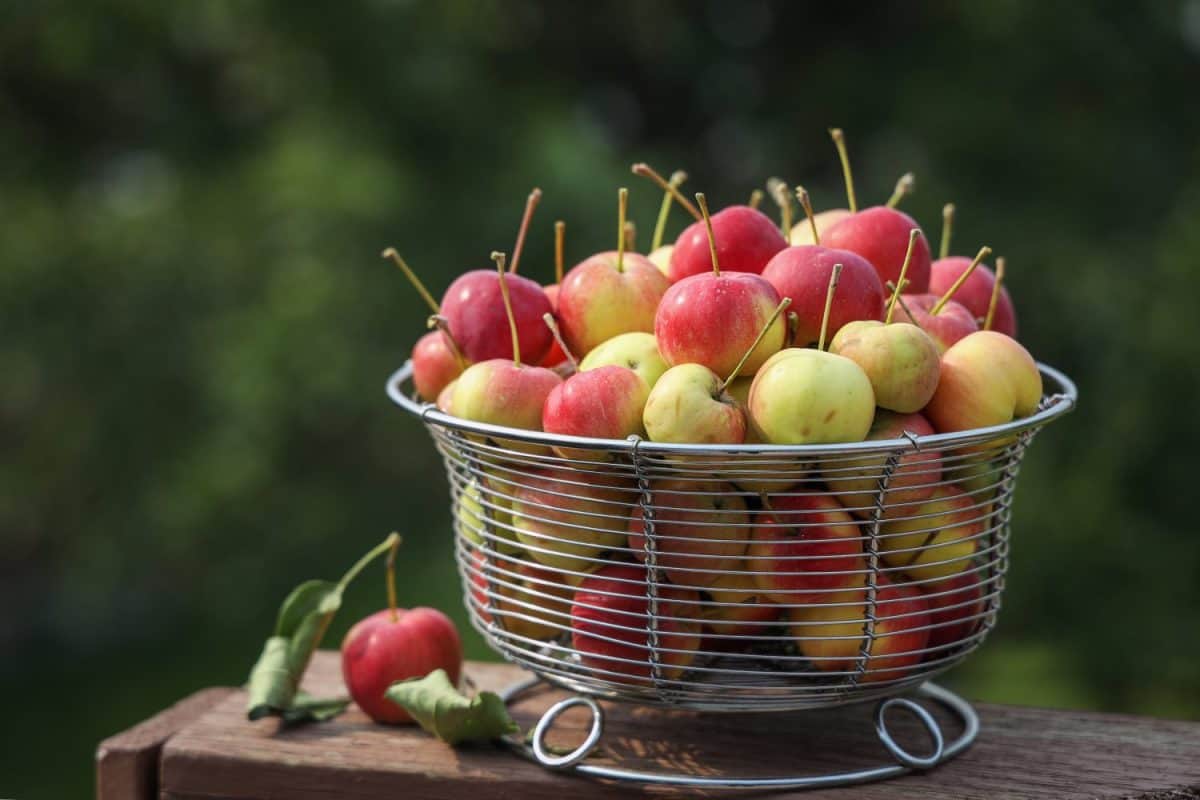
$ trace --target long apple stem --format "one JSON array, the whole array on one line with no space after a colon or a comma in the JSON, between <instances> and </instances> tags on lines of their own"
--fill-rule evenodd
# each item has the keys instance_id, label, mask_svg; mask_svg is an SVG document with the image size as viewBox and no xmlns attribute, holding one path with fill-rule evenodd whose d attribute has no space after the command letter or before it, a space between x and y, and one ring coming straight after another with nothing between
<instances>
[{"instance_id":1,"label":"long apple stem","mask_svg":"<svg viewBox=\"0 0 1200 800\"><path fill-rule=\"evenodd\" d=\"M909 279L905 278L900 281L898 285L889 280L885 283L885 288L893 293L890 298L887 308L887 313L884 320L885 324L890 324L896 303L901 301L900 295L910 283Z\"/></svg>"},{"instance_id":2,"label":"long apple stem","mask_svg":"<svg viewBox=\"0 0 1200 800\"><path fill-rule=\"evenodd\" d=\"M541 199L542 193L540 188L535 187L528 196L525 208L514 248L509 270L512 273L516 273L525 242L527 232L533 213Z\"/></svg>"},{"instance_id":3,"label":"long apple stem","mask_svg":"<svg viewBox=\"0 0 1200 800\"><path fill-rule=\"evenodd\" d=\"M577 372L578 370L578 361L565 342L560 329L554 316L548 312L543 315L543 320L549 329L553 337L563 352L568 361Z\"/></svg>"},{"instance_id":4,"label":"long apple stem","mask_svg":"<svg viewBox=\"0 0 1200 800\"><path fill-rule=\"evenodd\" d=\"M463 354L456 341L450 331L447 318L439 314L432 314L427 319L427 328L435 328L441 331L447 342L450 349L461 369L465 370L469 363Z\"/></svg>"},{"instance_id":5,"label":"long apple stem","mask_svg":"<svg viewBox=\"0 0 1200 800\"><path fill-rule=\"evenodd\" d=\"M795 191L797 199L804 211L809 222L813 237L813 241L815 245L820 245L820 235L815 220L815 216L809 194L802 186L798 186Z\"/></svg>"},{"instance_id":6,"label":"long apple stem","mask_svg":"<svg viewBox=\"0 0 1200 800\"><path fill-rule=\"evenodd\" d=\"M894 208L901 202L903 198L912 193L915 188L915 177L913 173L909 172L901 176L896 185L892 194L885 205L889 208Z\"/></svg>"},{"instance_id":7,"label":"long apple stem","mask_svg":"<svg viewBox=\"0 0 1200 800\"><path fill-rule=\"evenodd\" d=\"M392 545L389 551L386 563L386 588L391 621L396 622L398 618L397 607L397 597L395 581L395 566L397 553L401 542L401 537L394 533L392 537Z\"/></svg>"},{"instance_id":8,"label":"long apple stem","mask_svg":"<svg viewBox=\"0 0 1200 800\"><path fill-rule=\"evenodd\" d=\"M665 233L665 228L671 206L672 194L671 190L664 190L663 197L653 233L650 252L656 250L661 246ZM677 169L671 176L669 185L678 188L687 178L686 172Z\"/></svg>"},{"instance_id":9,"label":"long apple stem","mask_svg":"<svg viewBox=\"0 0 1200 800\"><path fill-rule=\"evenodd\" d=\"M856 213L858 209L852 173L843 131L839 128L834 128L829 131L837 149L843 172L849 208L852 213Z\"/></svg>"},{"instance_id":10,"label":"long apple stem","mask_svg":"<svg viewBox=\"0 0 1200 800\"><path fill-rule=\"evenodd\" d=\"M616 269L619 273L623 273L623 261L625 250L625 222L627 214L628 200L628 189L622 186L618 193L619 198L618 207L618 239Z\"/></svg>"},{"instance_id":11,"label":"long apple stem","mask_svg":"<svg viewBox=\"0 0 1200 800\"><path fill-rule=\"evenodd\" d=\"M627 220L623 227L624 240L626 251L631 252L637 252L637 226L635 220Z\"/></svg>"},{"instance_id":12,"label":"long apple stem","mask_svg":"<svg viewBox=\"0 0 1200 800\"><path fill-rule=\"evenodd\" d=\"M719 391L723 391L731 382L735 380L746 362L765 337L780 315L791 303L791 299L785 297L777 306L759 332L755 340L745 352L731 373L719 385Z\"/></svg>"},{"instance_id":13,"label":"long apple stem","mask_svg":"<svg viewBox=\"0 0 1200 800\"><path fill-rule=\"evenodd\" d=\"M565 233L566 225L565 221L559 220L555 224L555 280L556 284L561 285L564 274L564 257Z\"/></svg>"},{"instance_id":14,"label":"long apple stem","mask_svg":"<svg viewBox=\"0 0 1200 800\"><path fill-rule=\"evenodd\" d=\"M911 311L901 295L897 295L897 300L898 304L908 317L910 323L924 332L923 326L921 326L916 317ZM901 283L901 291L908 283L907 279ZM890 280L888 284L889 287L894 286Z\"/></svg>"},{"instance_id":15,"label":"long apple stem","mask_svg":"<svg viewBox=\"0 0 1200 800\"><path fill-rule=\"evenodd\" d=\"M939 248L939 259L944 259L949 256L953 229L953 224L956 211L956 206L952 203L948 203L944 205L942 213L943 224Z\"/></svg>"},{"instance_id":16,"label":"long apple stem","mask_svg":"<svg viewBox=\"0 0 1200 800\"><path fill-rule=\"evenodd\" d=\"M632 166L631 171L635 174L649 179L657 185L683 206L698 222L702 219L701 213L678 189L677 185L673 185L645 163L637 163Z\"/></svg>"},{"instance_id":17,"label":"long apple stem","mask_svg":"<svg viewBox=\"0 0 1200 800\"><path fill-rule=\"evenodd\" d=\"M998 301L1000 295L1005 274L1005 259L1002 257L997 257L996 262L996 270L994 283L989 301L988 308L983 327L984 330L991 330Z\"/></svg>"},{"instance_id":18,"label":"long apple stem","mask_svg":"<svg viewBox=\"0 0 1200 800\"><path fill-rule=\"evenodd\" d=\"M779 207L781 218L781 231L789 246L792 224L792 215L791 194L788 185L781 179L773 177L767 180L768 192Z\"/></svg>"},{"instance_id":19,"label":"long apple stem","mask_svg":"<svg viewBox=\"0 0 1200 800\"><path fill-rule=\"evenodd\" d=\"M507 284L505 268L505 254L494 250L490 257L495 261L499 275L500 286L503 302L508 320L512 339L513 361L517 367L522 367L518 333L515 317Z\"/></svg>"},{"instance_id":20,"label":"long apple stem","mask_svg":"<svg viewBox=\"0 0 1200 800\"><path fill-rule=\"evenodd\" d=\"M824 350L827 336L827 327L833 299L840 277L843 267L844 266L840 263L834 265L830 281L828 286L826 299L823 313L818 346L818 350Z\"/></svg>"},{"instance_id":21,"label":"long apple stem","mask_svg":"<svg viewBox=\"0 0 1200 800\"><path fill-rule=\"evenodd\" d=\"M910 232L909 240L901 270L891 299L888 304L887 313L885 320L885 325L891 322L895 304L904 286L908 283L906 276L914 251L916 239L922 234L919 228L913 228Z\"/></svg>"},{"instance_id":22,"label":"long apple stem","mask_svg":"<svg viewBox=\"0 0 1200 800\"><path fill-rule=\"evenodd\" d=\"M401 538L398 533L392 532L383 542L373 548L353 565L343 576L338 584L339 589L344 590L362 571L368 564L380 555L391 549L399 546Z\"/></svg>"},{"instance_id":23,"label":"long apple stem","mask_svg":"<svg viewBox=\"0 0 1200 800\"><path fill-rule=\"evenodd\" d=\"M762 202L764 195L763 190L756 188L752 192L748 202L748 206L753 209L757 210Z\"/></svg>"},{"instance_id":24,"label":"long apple stem","mask_svg":"<svg viewBox=\"0 0 1200 800\"><path fill-rule=\"evenodd\" d=\"M968 268L962 273L933 307L930 311L931 315L936 316L978 266L984 258L991 254L991 248L987 246L982 246Z\"/></svg>"},{"instance_id":25,"label":"long apple stem","mask_svg":"<svg viewBox=\"0 0 1200 800\"><path fill-rule=\"evenodd\" d=\"M382 251L382 257L393 260L435 315L440 312L440 307L419 278L394 248L389 247Z\"/></svg>"},{"instance_id":26,"label":"long apple stem","mask_svg":"<svg viewBox=\"0 0 1200 800\"><path fill-rule=\"evenodd\" d=\"M696 200L701 210L702 216L706 229L714 275L720 275L720 269L719 265L715 239L711 220L704 193L695 193Z\"/></svg>"}]
</instances>

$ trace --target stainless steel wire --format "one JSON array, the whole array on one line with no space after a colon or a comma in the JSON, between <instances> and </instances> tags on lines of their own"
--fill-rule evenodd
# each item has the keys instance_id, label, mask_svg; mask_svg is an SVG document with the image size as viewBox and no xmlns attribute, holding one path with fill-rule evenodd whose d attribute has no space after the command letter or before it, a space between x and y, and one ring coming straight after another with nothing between
<instances>
[{"instance_id":1,"label":"stainless steel wire","mask_svg":"<svg viewBox=\"0 0 1200 800\"><path fill-rule=\"evenodd\" d=\"M712 711L785 710L831 706L896 695L955 665L979 646L996 623L1007 571L1012 499L1021 460L1039 428L1073 408L1077 390L1068 378L1049 367L1039 366L1051 389L1034 415L1005 425L959 433L818 446L660 444L635 437L622 441L559 436L463 421L409 397L410 364L390 377L386 389L397 404L424 421L445 464L455 533L455 554L471 622L498 652L550 682L594 697Z\"/></svg>"}]
</instances>

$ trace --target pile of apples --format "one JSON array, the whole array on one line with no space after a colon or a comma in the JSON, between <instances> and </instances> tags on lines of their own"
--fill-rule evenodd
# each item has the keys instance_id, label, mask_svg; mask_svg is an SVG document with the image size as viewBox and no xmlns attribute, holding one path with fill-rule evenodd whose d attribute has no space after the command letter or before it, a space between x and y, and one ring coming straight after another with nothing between
<instances>
[{"instance_id":1,"label":"pile of apples","mask_svg":"<svg viewBox=\"0 0 1200 800\"><path fill-rule=\"evenodd\" d=\"M858 209L842 131L831 131L845 173L849 208L814 213L805 190L794 191L807 219L791 225L792 191L774 178L767 187L782 212L779 224L752 204L729 206L710 215L703 193L693 203L679 191L683 172L666 179L642 163L632 168L665 190L650 253L636 253L625 188L618 192L617 246L563 271L564 223L555 224L557 283L545 287L516 271L539 191L530 194L511 260L494 252L495 270L472 270L454 281L437 304L395 250L385 251L417 287L434 314L411 356L418 395L448 415L499 426L595 439L733 445L752 443L795 445L886 440L994 426L1035 413L1043 393L1037 363L1016 339L1016 313L1003 281L1003 260L990 270L985 246L972 258L949 255L953 206L945 209L940 257L935 260L917 222L895 207L913 185L907 174L886 204ZM663 675L676 678L691 664L705 632L738 640L766 625L786 624L801 653L822 671L851 670L860 653L866 593L862 522L873 510L881 458L854 463L803 487L733 483L717 471L706 479L659 480L651 488L654 503L671 510L655 519L665 583L658 591ZM489 526L501 531L498 563L489 565L476 550L471 569L477 612L486 616L485 587L499 583L506 631L528 639L552 638L568 631L587 665L614 680L648 677L645 622L645 568L637 563L645 542L636 485L588 466L621 457L617 448L554 446L505 439L498 444L546 462L510 481L511 491L474 482L460 492L458 516L470 539ZM903 457L886 496L881 548L891 576L879 576L868 680L898 680L930 650L969 636L981 614L985 585L972 561L991 514L978 474L963 468L961 485L944 480L940 453L919 451ZM662 244L663 228L673 201L695 218L672 244Z\"/></svg>"}]
</instances>

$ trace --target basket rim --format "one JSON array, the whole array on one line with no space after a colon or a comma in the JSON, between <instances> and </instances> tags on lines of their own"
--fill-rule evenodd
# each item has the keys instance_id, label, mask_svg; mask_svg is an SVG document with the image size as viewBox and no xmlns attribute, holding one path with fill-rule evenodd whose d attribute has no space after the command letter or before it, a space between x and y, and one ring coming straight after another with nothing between
<instances>
[{"instance_id":1,"label":"basket rim","mask_svg":"<svg viewBox=\"0 0 1200 800\"><path fill-rule=\"evenodd\" d=\"M416 400L402 390L402 385L412 379L413 361L409 359L387 378L385 389L388 397L398 406L427 424L471 434L546 446L619 452L636 451L641 454L736 455L762 455L812 457L831 455L871 454L913 449L917 451L977 443L1038 428L1074 409L1078 399L1077 385L1064 373L1042 362L1036 362L1041 375L1055 384L1058 391L1045 391L1038 411L1029 416L995 426L921 436L913 433L897 439L798 445L760 443L748 444L708 444L655 442L635 435L625 439L606 439L546 433L468 420L441 412L434 403Z\"/></svg>"}]
</instances>

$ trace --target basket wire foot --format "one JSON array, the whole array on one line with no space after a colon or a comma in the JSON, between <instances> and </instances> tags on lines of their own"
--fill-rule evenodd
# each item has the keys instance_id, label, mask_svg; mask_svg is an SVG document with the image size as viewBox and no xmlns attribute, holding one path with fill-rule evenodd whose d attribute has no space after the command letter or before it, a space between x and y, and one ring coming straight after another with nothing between
<instances>
[{"instance_id":1,"label":"basket wire foot","mask_svg":"<svg viewBox=\"0 0 1200 800\"><path fill-rule=\"evenodd\" d=\"M602 708L593 698L585 695L574 695L555 703L542 715L528 739L506 738L503 742L516 753L549 769L604 779L711 789L785 789L796 790L867 783L931 769L959 755L973 743L979 732L978 715L966 700L930 681L914 690L917 697L940 705L954 714L963 726L962 734L947 744L939 724L925 707L909 698L895 697L879 701L874 712L875 729L881 743L898 763L816 775L749 778L701 777L684 773L652 772L584 763L598 745L603 734L604 716ZM546 742L547 735L560 715L569 709L581 706L591 711L590 730L582 743L567 753L554 752ZM888 728L888 712L893 709L906 711L915 717L925 729L932 743L932 751L926 756L915 755L897 743ZM535 688L548 684L534 675L511 685L498 693L507 705Z\"/></svg>"}]
</instances>

